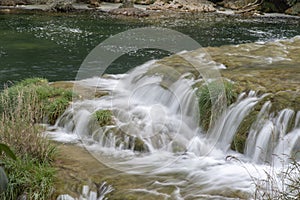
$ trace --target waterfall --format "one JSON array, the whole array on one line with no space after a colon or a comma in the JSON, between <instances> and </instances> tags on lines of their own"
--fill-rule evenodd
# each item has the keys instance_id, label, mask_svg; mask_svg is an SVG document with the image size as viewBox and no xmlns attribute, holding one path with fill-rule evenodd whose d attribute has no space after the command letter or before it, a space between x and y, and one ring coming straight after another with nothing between
<instances>
[{"instance_id":1,"label":"waterfall","mask_svg":"<svg viewBox=\"0 0 300 200\"><path fill-rule=\"evenodd\" d=\"M277 113L271 113L271 101L265 102L258 114L255 121L250 127L243 155L229 149L242 123L251 112L268 94L260 95L253 91L239 95L238 100L223 111L207 133L199 126L200 118L198 103L197 88L192 88L200 82L189 73L167 80L162 73L148 73L154 69L155 61L150 61L126 74L120 75L107 75L101 78L96 77L79 81L78 84L101 91L107 91L108 95L88 100L81 100L75 101L58 120L51 133L53 137L64 142L68 140L74 142L81 140L87 149L100 161L111 167L128 173L147 174L151 176L168 175L173 178L154 184L158 187L171 186L177 187L172 194L183 198L202 198L206 195L216 198L220 195L229 196L234 194L242 198L250 198L254 191L253 180L266 177L266 172L270 166L281 166L287 164L291 156L299 160L300 140L300 112L296 113L290 109L284 109ZM95 114L102 110L108 110L112 113L113 123L105 126L100 126L95 118ZM231 157L236 158L239 162L227 159ZM132 191L151 191L144 189L137 189ZM175 173L179 177L174 177Z\"/></svg>"},{"instance_id":2,"label":"waterfall","mask_svg":"<svg viewBox=\"0 0 300 200\"><path fill-rule=\"evenodd\" d=\"M80 82L93 88L101 81L101 90L109 91L111 95L91 100L77 101L63 114L56 124L57 127L62 127L65 132L76 134L81 139L90 141L91 137L98 138L97 142L105 147L120 149L134 148L132 142L137 139L142 140L147 150L152 151L163 149L172 152L180 149L184 149L189 141L197 133L199 121L199 111L197 98L195 93L196 89L191 88L195 80L186 78L190 74L185 74L170 84L167 88L161 84L162 80L161 75L153 75L149 76L145 75L146 71L153 65L153 60L135 69L130 73L126 75L117 77L116 76L104 78L94 78ZM99 127L92 125L93 121L92 116L98 110L106 110L104 109L112 110L114 117L115 124L108 127ZM125 135L119 143L115 132L121 132Z\"/></svg>"},{"instance_id":3,"label":"waterfall","mask_svg":"<svg viewBox=\"0 0 300 200\"><path fill-rule=\"evenodd\" d=\"M269 163L273 165L277 166L281 163L287 164L289 158L293 157L293 149L299 149L299 139L299 131L297 127L298 119L296 115L294 128L292 130L288 130L291 125L291 121L294 115L294 111L290 109L284 109L275 116L269 114L271 105L271 104L268 100L263 106L255 121L251 127L249 133L246 144L245 150L245 154L252 159L253 162L258 163Z\"/></svg>"},{"instance_id":4,"label":"waterfall","mask_svg":"<svg viewBox=\"0 0 300 200\"><path fill-rule=\"evenodd\" d=\"M239 126L244 119L250 112L253 107L265 96L259 97L256 96L254 91L251 91L247 97L248 98L242 98L245 97L245 93L241 94L238 98L238 102L234 104L225 111L221 117L219 119L209 135L210 140L214 143L218 142L218 147L222 149L224 152L228 151L232 142L233 138L234 137Z\"/></svg>"}]
</instances>

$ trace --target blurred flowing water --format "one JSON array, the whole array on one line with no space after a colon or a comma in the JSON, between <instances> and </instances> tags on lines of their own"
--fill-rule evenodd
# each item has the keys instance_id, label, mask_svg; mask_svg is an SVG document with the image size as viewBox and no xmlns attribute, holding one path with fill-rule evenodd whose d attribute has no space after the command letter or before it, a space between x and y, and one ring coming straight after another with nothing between
<instances>
[{"instance_id":1,"label":"blurred flowing water","mask_svg":"<svg viewBox=\"0 0 300 200\"><path fill-rule=\"evenodd\" d=\"M198 101L201 96L193 86L199 83L199 79L192 74L187 73L174 80L166 73L148 73L160 67L154 59L136 68L127 73L115 75L107 75L103 78L95 77L75 82L80 86L108 92L108 95L85 100L74 101L48 133L54 140L66 142L82 142L92 155L107 166L130 174L146 175L154 179L158 176L164 178L152 182L150 186L141 185L141 188L131 188L130 192L140 192L152 194L169 199L225 199L236 198L249 199L254 198L257 185L273 197L275 186L270 187L270 183L266 182L261 183L261 179L268 180L269 175L275 180L280 192L287 180L282 178L284 170L288 167L290 158L299 159L299 143L300 139L299 118L300 112L289 109L283 109L277 114L270 111L271 101L265 102L250 129L243 154L233 151L230 147L239 127L255 106L261 102L268 94L258 94L253 91L240 94L236 102L225 109L217 118L210 129L206 132L199 124L200 116ZM100 126L96 119L97 111L110 110L113 116L114 123ZM171 186L175 189L168 192L157 192ZM162 82L166 76L170 78L168 87ZM199 65L206 62L198 57ZM298 41L300 37L296 37L290 40ZM215 67L220 66L216 62Z\"/></svg>"}]
</instances>

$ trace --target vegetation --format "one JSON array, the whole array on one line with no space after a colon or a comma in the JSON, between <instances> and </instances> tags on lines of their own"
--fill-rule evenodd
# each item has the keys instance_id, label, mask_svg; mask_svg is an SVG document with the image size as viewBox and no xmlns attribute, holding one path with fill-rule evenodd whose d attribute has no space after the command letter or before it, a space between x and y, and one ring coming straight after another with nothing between
<instances>
[{"instance_id":1,"label":"vegetation","mask_svg":"<svg viewBox=\"0 0 300 200\"><path fill-rule=\"evenodd\" d=\"M250 131L251 126L255 121L259 112L259 111L254 108L254 110L250 112L240 124L236 134L233 139L231 146L231 149L241 153L244 153L245 146L249 131ZM257 106L256 107L260 109L262 107Z\"/></svg>"},{"instance_id":2,"label":"vegetation","mask_svg":"<svg viewBox=\"0 0 300 200\"><path fill-rule=\"evenodd\" d=\"M0 95L0 113L11 114L16 114L13 112L20 112L17 114L27 114L31 115L33 122L40 122L53 124L56 120L65 110L69 104L72 99L72 91L58 88L51 87L46 79L36 78L31 78L22 81L19 83L11 87L4 90ZM34 113L28 113L26 109L31 109Z\"/></svg>"},{"instance_id":3,"label":"vegetation","mask_svg":"<svg viewBox=\"0 0 300 200\"><path fill-rule=\"evenodd\" d=\"M47 162L41 162L38 160L29 156L25 157L23 155L23 158L16 161L11 161L13 160L6 159L3 163L6 169L8 176L9 183L6 192L0 196L1 199L17 199L24 196L28 199L34 199L38 200L43 199L50 199L51 196L54 189L54 174L55 172L53 167Z\"/></svg>"},{"instance_id":4,"label":"vegetation","mask_svg":"<svg viewBox=\"0 0 300 200\"><path fill-rule=\"evenodd\" d=\"M114 124L113 115L112 111L110 110L99 110L94 113L95 120L96 119L101 127L108 125L112 125Z\"/></svg>"},{"instance_id":5,"label":"vegetation","mask_svg":"<svg viewBox=\"0 0 300 200\"><path fill-rule=\"evenodd\" d=\"M0 141L10 146L18 158L15 162L9 159L4 158L2 164L7 174L9 182L8 187L5 193L1 194L0 199L16 199L24 194L27 199L49 199L54 189L53 186L54 171L51 165L55 155L55 146L42 135L43 127L38 125L38 123L54 123L57 118L66 108L72 98L72 92L67 90L59 89L50 86L47 80L38 78L27 79L11 87L7 88L0 93Z\"/></svg>"},{"instance_id":6,"label":"vegetation","mask_svg":"<svg viewBox=\"0 0 300 200\"><path fill-rule=\"evenodd\" d=\"M6 174L3 169L4 168L0 167L0 194L1 194L6 191L7 186L8 182L8 180ZM15 160L16 160L16 156L15 155L8 146L2 143L0 143L0 157L3 153L4 151L5 155ZM1 159L0 161L1 163Z\"/></svg>"},{"instance_id":7,"label":"vegetation","mask_svg":"<svg viewBox=\"0 0 300 200\"><path fill-rule=\"evenodd\" d=\"M265 171L267 178L263 180L254 181L256 188L254 196L254 199L268 199L266 200L279 199L285 200L292 199L299 199L300 197L300 162L298 162L293 158L291 158L291 162L290 163L283 172L282 172L280 177L278 177L278 175L273 168L270 172L266 171Z\"/></svg>"},{"instance_id":8,"label":"vegetation","mask_svg":"<svg viewBox=\"0 0 300 200\"><path fill-rule=\"evenodd\" d=\"M202 127L206 130L208 130L211 120L212 112L211 114L212 104L212 98L216 101L219 96L213 96L210 91L216 90L220 90L218 83L212 82L211 83L203 85L199 88L198 93L199 108L200 114L200 122ZM235 101L237 97L237 94L234 89L234 87L232 83L228 81L224 81L224 87L226 95L226 99L227 107Z\"/></svg>"}]
</instances>

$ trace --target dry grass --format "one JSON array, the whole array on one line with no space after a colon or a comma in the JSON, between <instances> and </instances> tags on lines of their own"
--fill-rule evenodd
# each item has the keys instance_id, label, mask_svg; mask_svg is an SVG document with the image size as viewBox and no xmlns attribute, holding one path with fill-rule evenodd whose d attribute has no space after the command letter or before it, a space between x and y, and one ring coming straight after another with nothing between
<instances>
[{"instance_id":1,"label":"dry grass","mask_svg":"<svg viewBox=\"0 0 300 200\"><path fill-rule=\"evenodd\" d=\"M1 164L4 168L8 175L9 183L7 191L0 195L0 199L16 199L25 195L27 199L49 199L53 193L54 170L50 163L55 157L55 146L46 138L42 134L44 128L38 124L43 123L53 122L66 108L72 96L69 91L53 88L49 86L47 80L36 78L25 80L16 85L6 89L0 93L0 142L8 145L14 151L18 158L16 162L4 157Z\"/></svg>"},{"instance_id":2,"label":"dry grass","mask_svg":"<svg viewBox=\"0 0 300 200\"><path fill-rule=\"evenodd\" d=\"M280 173L276 170L271 168L271 171L265 171L266 174L266 178L261 180L253 180L256 188L254 195L254 199L262 199L271 200L275 199L282 200L296 200L300 199L300 162L291 157L289 164L285 166L285 167Z\"/></svg>"},{"instance_id":3,"label":"dry grass","mask_svg":"<svg viewBox=\"0 0 300 200\"><path fill-rule=\"evenodd\" d=\"M42 104L34 91L28 91L20 90L16 91L16 99L11 99L11 95L7 89L2 94L0 98L1 104L3 111L0 117L0 136L1 142L6 144L13 148L18 156L29 155L41 161L47 161L52 159L53 154L54 150L54 146L50 144L48 140L41 135L42 127L35 123L39 121L45 116L45 112ZM29 89L34 90L34 88Z\"/></svg>"}]
</instances>

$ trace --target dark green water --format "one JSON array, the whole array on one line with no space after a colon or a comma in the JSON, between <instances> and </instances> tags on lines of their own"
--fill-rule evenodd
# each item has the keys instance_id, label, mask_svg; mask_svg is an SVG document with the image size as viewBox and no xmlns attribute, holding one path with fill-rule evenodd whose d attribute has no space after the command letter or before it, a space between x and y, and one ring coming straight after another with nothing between
<instances>
[{"instance_id":1,"label":"dark green water","mask_svg":"<svg viewBox=\"0 0 300 200\"><path fill-rule=\"evenodd\" d=\"M189 17L158 20L154 23L149 20L124 20L108 17L102 17L89 14L55 15L48 15L44 14L0 14L0 89L5 84L10 84L21 79L38 76L47 78L51 81L62 80L74 80L78 69L81 63L88 53L97 45L104 40L115 34L134 28L148 26L158 26L173 29L188 35L197 41L203 46L219 46L229 44L233 44L289 38L300 34L300 19L285 18L243 19L235 17L229 17L209 15L202 15ZM114 62L108 70L109 73L122 73L133 67L142 63L150 59L159 58L168 54L158 50L145 50L123 56Z\"/></svg>"}]
</instances>

